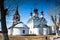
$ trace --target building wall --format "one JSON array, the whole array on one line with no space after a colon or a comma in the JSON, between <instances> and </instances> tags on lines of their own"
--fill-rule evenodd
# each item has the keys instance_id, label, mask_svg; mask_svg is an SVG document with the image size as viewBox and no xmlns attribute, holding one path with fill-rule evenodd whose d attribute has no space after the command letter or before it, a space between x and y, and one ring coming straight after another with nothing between
<instances>
[{"instance_id":1,"label":"building wall","mask_svg":"<svg viewBox=\"0 0 60 40\"><path fill-rule=\"evenodd\" d=\"M37 35L39 35L39 28L34 28L33 33Z\"/></svg>"},{"instance_id":2,"label":"building wall","mask_svg":"<svg viewBox=\"0 0 60 40\"><path fill-rule=\"evenodd\" d=\"M42 27L40 27L39 25L40 25L41 22L40 22L40 19L37 18L33 20L33 19L28 22L28 27L29 27L29 34L36 34L36 35L47 35L48 34L51 33L49 32L50 30L49 27L45 27L45 26L43 27L43 25L41 23ZM44 24L44 23L42 22ZM39 27L38 26L39 26Z\"/></svg>"},{"instance_id":3,"label":"building wall","mask_svg":"<svg viewBox=\"0 0 60 40\"><path fill-rule=\"evenodd\" d=\"M34 24L33 26L33 20L32 20L28 22L27 25L30 29L33 28Z\"/></svg>"},{"instance_id":4,"label":"building wall","mask_svg":"<svg viewBox=\"0 0 60 40\"><path fill-rule=\"evenodd\" d=\"M36 28L32 28L30 29L29 30L29 34L34 34L38 35L39 31L38 30L40 29Z\"/></svg>"},{"instance_id":5,"label":"building wall","mask_svg":"<svg viewBox=\"0 0 60 40\"><path fill-rule=\"evenodd\" d=\"M33 28L32 28L30 29L29 30L29 34L33 34Z\"/></svg>"},{"instance_id":6,"label":"building wall","mask_svg":"<svg viewBox=\"0 0 60 40\"><path fill-rule=\"evenodd\" d=\"M38 27L36 26L38 23L37 21L35 25L35 21L32 20L32 21L28 23L29 30L29 34L34 34L38 34L38 30L40 29L34 28L35 26ZM36 30L36 33L35 32Z\"/></svg>"},{"instance_id":7,"label":"building wall","mask_svg":"<svg viewBox=\"0 0 60 40\"><path fill-rule=\"evenodd\" d=\"M29 34L29 29L27 28L13 28L12 36L13 35L24 35ZM10 35L11 34L11 30L10 29L8 34ZM24 34L23 31L23 30L25 30Z\"/></svg>"},{"instance_id":8,"label":"building wall","mask_svg":"<svg viewBox=\"0 0 60 40\"><path fill-rule=\"evenodd\" d=\"M56 33L56 29L55 26L52 26L52 33Z\"/></svg>"},{"instance_id":9,"label":"building wall","mask_svg":"<svg viewBox=\"0 0 60 40\"><path fill-rule=\"evenodd\" d=\"M40 35L48 35L50 31L50 29L48 28L31 28L33 29L29 29L29 34L33 34Z\"/></svg>"},{"instance_id":10,"label":"building wall","mask_svg":"<svg viewBox=\"0 0 60 40\"><path fill-rule=\"evenodd\" d=\"M45 35L49 34L49 28L43 28L43 35Z\"/></svg>"},{"instance_id":11,"label":"building wall","mask_svg":"<svg viewBox=\"0 0 60 40\"><path fill-rule=\"evenodd\" d=\"M45 35L49 34L49 28L34 28L34 34L39 35Z\"/></svg>"},{"instance_id":12,"label":"building wall","mask_svg":"<svg viewBox=\"0 0 60 40\"><path fill-rule=\"evenodd\" d=\"M11 35L11 29L8 29L8 35Z\"/></svg>"}]
</instances>

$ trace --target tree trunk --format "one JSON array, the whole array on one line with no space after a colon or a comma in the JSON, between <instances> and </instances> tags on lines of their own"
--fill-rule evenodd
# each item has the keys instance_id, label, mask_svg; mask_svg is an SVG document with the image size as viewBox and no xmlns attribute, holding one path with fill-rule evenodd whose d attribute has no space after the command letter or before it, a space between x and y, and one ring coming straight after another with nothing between
<instances>
[{"instance_id":1,"label":"tree trunk","mask_svg":"<svg viewBox=\"0 0 60 40\"><path fill-rule=\"evenodd\" d=\"M8 35L8 33L6 25L6 13L4 9L4 0L0 0L0 4L1 16L1 23L2 35L2 40L9 40Z\"/></svg>"},{"instance_id":2,"label":"tree trunk","mask_svg":"<svg viewBox=\"0 0 60 40\"><path fill-rule=\"evenodd\" d=\"M8 35L8 33L6 25L6 18L2 12L1 17L1 27L3 35L1 36L3 37L2 40L9 40Z\"/></svg>"}]
</instances>

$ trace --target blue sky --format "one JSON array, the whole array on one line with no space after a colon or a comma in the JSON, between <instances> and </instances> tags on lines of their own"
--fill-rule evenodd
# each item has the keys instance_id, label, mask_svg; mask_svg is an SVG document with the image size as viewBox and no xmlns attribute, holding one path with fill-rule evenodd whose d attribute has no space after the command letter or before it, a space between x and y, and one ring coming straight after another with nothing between
<instances>
[{"instance_id":1,"label":"blue sky","mask_svg":"<svg viewBox=\"0 0 60 40\"><path fill-rule=\"evenodd\" d=\"M46 19L48 23L46 24L51 25L52 22L51 21L50 17L49 18L48 11L49 11L49 9L51 9L51 12L50 13L52 14L52 13L54 14L55 13L54 8L58 8L57 4L58 5L57 3L59 0L13 0L13 3L12 0L9 1L9 0L5 0L5 8L9 8L11 10L8 12L10 14L6 16L6 21L7 21L7 27L10 27L12 25L12 17L13 17L13 15L15 13L16 5L18 5L18 12L19 12L20 18L22 22L24 22L25 24L27 24L27 22L29 20L29 17L30 17L30 12L33 12L34 8L37 8L38 9L38 12L40 17L40 13L41 11L44 11L44 14L45 16L44 16ZM18 3L18 1L20 2ZM11 8L11 9L10 8ZM12 11L13 10L13 11Z\"/></svg>"}]
</instances>

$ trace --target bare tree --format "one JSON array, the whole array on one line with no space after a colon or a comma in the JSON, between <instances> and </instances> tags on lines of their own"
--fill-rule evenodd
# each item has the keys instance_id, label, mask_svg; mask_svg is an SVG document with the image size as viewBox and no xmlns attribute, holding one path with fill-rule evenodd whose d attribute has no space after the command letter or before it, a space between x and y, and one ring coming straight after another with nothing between
<instances>
[{"instance_id":1,"label":"bare tree","mask_svg":"<svg viewBox=\"0 0 60 40\"><path fill-rule=\"evenodd\" d=\"M0 0L0 5L1 17L1 24L2 36L2 40L9 40L7 27L6 24L6 16L8 9L4 9L4 0Z\"/></svg>"},{"instance_id":2,"label":"bare tree","mask_svg":"<svg viewBox=\"0 0 60 40\"><path fill-rule=\"evenodd\" d=\"M4 34L2 35L2 40L9 40L9 37L8 37L8 30L7 30L7 26L6 26L6 16L10 11L13 11L11 10L13 7L11 7L12 5L9 6L8 9L4 9L4 0L0 0L0 11L1 11L1 29L2 29L2 34ZM14 7L19 4L18 4L20 0L17 0L17 4L16 1L13 0L9 0L9 3L10 1L13 2L13 5L15 5ZM24 0L22 4L25 2ZM9 7L11 7L10 9ZM15 4L16 4L16 5ZM21 4L20 5L21 5Z\"/></svg>"},{"instance_id":3,"label":"bare tree","mask_svg":"<svg viewBox=\"0 0 60 40\"><path fill-rule=\"evenodd\" d=\"M6 15L7 9L4 9L4 0L0 0L0 4L1 16L1 23L2 35L3 33L2 38L3 36L2 40L9 40L8 35L8 33L6 25Z\"/></svg>"},{"instance_id":4,"label":"bare tree","mask_svg":"<svg viewBox=\"0 0 60 40\"><path fill-rule=\"evenodd\" d=\"M60 24L60 14L59 9L60 11L60 2L57 2L59 5L58 5L55 7L50 8L49 6L48 13L49 17L50 16L52 21L55 26L56 30L56 35L58 35L58 31ZM58 14L58 18L57 16ZM53 11L52 12L52 10L53 10ZM57 23L57 21L58 21L58 22Z\"/></svg>"}]
</instances>

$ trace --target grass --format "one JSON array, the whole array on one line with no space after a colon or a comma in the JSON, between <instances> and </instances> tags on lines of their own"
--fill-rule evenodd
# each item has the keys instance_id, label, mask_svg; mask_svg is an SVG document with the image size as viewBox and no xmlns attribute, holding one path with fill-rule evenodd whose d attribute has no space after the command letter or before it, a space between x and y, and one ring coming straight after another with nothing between
<instances>
[{"instance_id":1,"label":"grass","mask_svg":"<svg viewBox=\"0 0 60 40\"><path fill-rule=\"evenodd\" d=\"M42 35L36 36L11 36L10 34L9 39L10 40L46 40L46 36L47 36L47 39L49 40L50 36L55 36L53 35L49 35L43 36ZM2 35L0 35L0 40L2 40ZM60 36L60 35L59 34L59 36Z\"/></svg>"}]
</instances>

